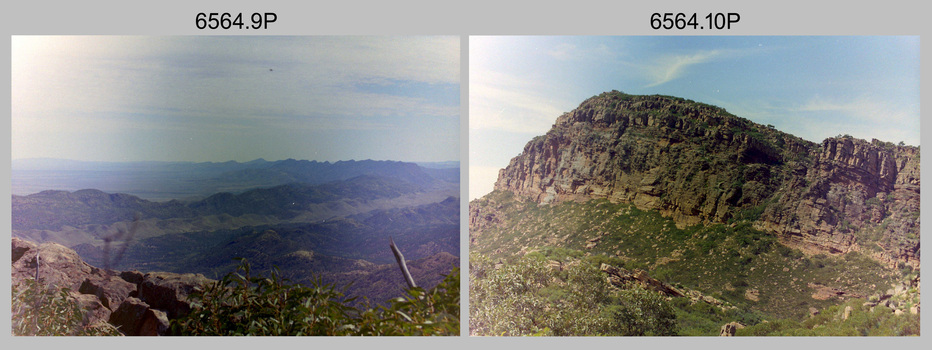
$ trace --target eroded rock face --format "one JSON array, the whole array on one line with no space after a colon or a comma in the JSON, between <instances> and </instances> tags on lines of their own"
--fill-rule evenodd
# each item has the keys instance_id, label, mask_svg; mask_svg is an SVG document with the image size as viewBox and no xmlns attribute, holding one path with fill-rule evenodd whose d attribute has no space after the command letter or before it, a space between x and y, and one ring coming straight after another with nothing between
<instances>
[{"instance_id":1,"label":"eroded rock face","mask_svg":"<svg viewBox=\"0 0 932 350\"><path fill-rule=\"evenodd\" d=\"M919 164L919 149L912 147L901 147L875 140L870 142L851 138L834 138L825 140L817 150L817 156L806 169L806 175L792 178L787 189L779 192L780 197L764 211L758 223L759 227L782 234L783 242L807 252L847 253L853 251L860 251L891 267L903 264L919 269L919 203L920 199Z\"/></svg>"},{"instance_id":2,"label":"eroded rock face","mask_svg":"<svg viewBox=\"0 0 932 350\"><path fill-rule=\"evenodd\" d=\"M840 253L859 251L891 267L902 263L919 269L919 148L874 140L870 142L849 137L831 138L817 144L735 116L720 108L677 98L661 96L633 96L614 91L585 100L578 108L559 117L548 134L533 138L499 175L494 189L513 193L520 199L546 204L603 198L616 202L632 203L641 209L654 210L672 218L681 227L702 223L722 223L732 219L751 219L757 228L776 233L783 243L808 253ZM478 232L499 220L493 207L474 208L470 207L470 229Z\"/></svg>"}]
</instances>

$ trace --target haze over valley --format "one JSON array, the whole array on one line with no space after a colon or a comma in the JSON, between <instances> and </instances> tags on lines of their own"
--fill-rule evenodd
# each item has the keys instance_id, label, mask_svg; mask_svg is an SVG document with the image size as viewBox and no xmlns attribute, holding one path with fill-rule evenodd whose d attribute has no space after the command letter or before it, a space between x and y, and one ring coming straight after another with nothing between
<instances>
[{"instance_id":1,"label":"haze over valley","mask_svg":"<svg viewBox=\"0 0 932 350\"><path fill-rule=\"evenodd\" d=\"M255 268L268 269L275 266L296 281L309 282L313 276L323 276L325 281L345 283L372 278L381 282L382 288L372 288L373 283L358 283L353 292L367 293L371 300L382 301L402 292L403 280L398 270L381 266L394 263L388 244L390 236L416 268L423 284L437 283L459 260L459 170L454 163L435 164L431 169L412 163L367 160L363 161L318 162L290 159L273 163L261 160L245 163L110 163L98 170L101 179L66 177L57 174L93 172L85 162L24 162L16 171L43 171L50 176L34 178L33 183L54 177L67 187L117 176L134 181L111 184L114 190L128 183L141 184L144 179L181 174L172 181L157 182L152 191L141 193L161 202L130 194L89 189L72 191L48 190L33 194L13 196L13 236L36 242L56 242L76 250L89 264L110 269L202 273L214 279L236 268L233 258L246 257ZM175 194L188 200L165 199L166 194ZM236 192L207 192L235 188Z\"/></svg>"}]
</instances>

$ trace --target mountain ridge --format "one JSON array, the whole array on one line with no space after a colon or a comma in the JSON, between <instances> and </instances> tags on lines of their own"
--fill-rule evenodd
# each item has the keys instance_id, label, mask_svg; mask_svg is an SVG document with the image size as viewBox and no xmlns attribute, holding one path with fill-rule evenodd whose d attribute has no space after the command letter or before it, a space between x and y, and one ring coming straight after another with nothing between
<instances>
[{"instance_id":1,"label":"mountain ridge","mask_svg":"<svg viewBox=\"0 0 932 350\"><path fill-rule=\"evenodd\" d=\"M602 198L615 202L631 203L642 209L652 209L674 219L679 227L699 224L726 223L748 219L759 229L777 234L782 243L811 254L860 251L893 268L901 263L919 269L919 148L874 140L869 142L844 135L814 143L731 114L722 108L669 96L637 96L611 91L586 99L577 108L558 117L551 130L527 143L523 151L500 171L494 190L512 192L519 198L545 205L568 201L583 201ZM474 208L470 206L470 226L480 230L491 208Z\"/></svg>"},{"instance_id":2,"label":"mountain ridge","mask_svg":"<svg viewBox=\"0 0 932 350\"><path fill-rule=\"evenodd\" d=\"M458 182L458 168L448 168L455 163L425 163L424 167L410 162L363 160L328 162L288 159L276 161L267 161L262 158L243 163L233 161L221 162L93 162L51 159L25 159L12 161L11 188L13 194L24 196L51 189L73 191L92 188L112 193L128 193L151 201L186 200L200 199L219 192L232 192L237 193L252 189L282 185L296 182L318 184L349 179L361 175L371 175L395 177L411 182L441 186L445 183Z\"/></svg>"}]
</instances>

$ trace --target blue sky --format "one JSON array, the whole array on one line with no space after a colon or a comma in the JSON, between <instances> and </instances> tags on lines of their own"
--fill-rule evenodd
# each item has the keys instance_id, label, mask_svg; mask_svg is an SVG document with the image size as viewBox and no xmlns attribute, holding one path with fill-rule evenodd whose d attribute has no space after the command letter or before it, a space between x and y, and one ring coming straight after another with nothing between
<instances>
[{"instance_id":1,"label":"blue sky","mask_svg":"<svg viewBox=\"0 0 932 350\"><path fill-rule=\"evenodd\" d=\"M677 96L722 107L732 113L815 142L841 134L919 145L920 62L918 37L750 36L743 37L603 36L472 36L469 41L469 110L470 200L490 192L498 171L520 152L530 139L547 131L558 116L575 108L585 99L606 91L617 90L632 94L660 94Z\"/></svg>"},{"instance_id":2,"label":"blue sky","mask_svg":"<svg viewBox=\"0 0 932 350\"><path fill-rule=\"evenodd\" d=\"M374 37L350 36L222 37L14 36L12 40L12 159L45 157L101 161L247 161L259 158L270 160L291 158L330 161L357 159L420 161L459 160L460 110L460 37Z\"/></svg>"}]
</instances>

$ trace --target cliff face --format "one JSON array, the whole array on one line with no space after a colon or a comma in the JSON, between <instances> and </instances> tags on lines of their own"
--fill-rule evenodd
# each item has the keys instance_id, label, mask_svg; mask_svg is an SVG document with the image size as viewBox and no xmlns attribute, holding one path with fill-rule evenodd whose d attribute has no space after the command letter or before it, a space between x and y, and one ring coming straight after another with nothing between
<instances>
[{"instance_id":1,"label":"cliff face","mask_svg":"<svg viewBox=\"0 0 932 350\"><path fill-rule=\"evenodd\" d=\"M901 147L875 140L871 142L849 138L831 138L822 142L813 161L806 168L806 174L793 179L776 203L767 207L758 223L760 227L782 234L784 241L805 251L835 253L853 251L860 251L889 266L896 266L900 263L919 269L920 253L919 236L920 184L919 149L914 147Z\"/></svg>"},{"instance_id":2,"label":"cliff face","mask_svg":"<svg viewBox=\"0 0 932 350\"><path fill-rule=\"evenodd\" d=\"M831 138L816 144L730 114L723 109L687 100L662 96L633 96L614 91L587 99L576 109L559 117L549 132L530 141L500 174L494 189L513 192L520 198L545 204L603 198L616 202L632 203L642 209L656 210L672 218L681 226L703 223L726 223L733 220L752 220L757 227L778 235L784 243L810 253L836 253L860 251L892 266L902 263L919 269L919 149L874 140L870 142L849 137ZM477 229L498 219L491 208L471 208L470 226Z\"/></svg>"}]
</instances>

